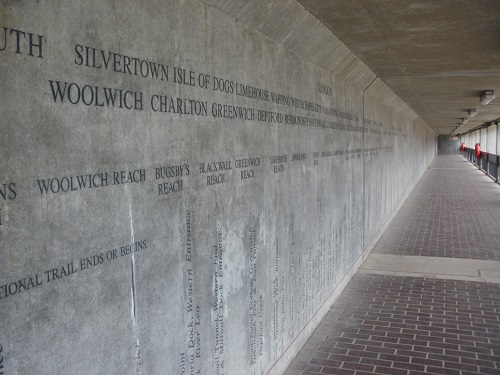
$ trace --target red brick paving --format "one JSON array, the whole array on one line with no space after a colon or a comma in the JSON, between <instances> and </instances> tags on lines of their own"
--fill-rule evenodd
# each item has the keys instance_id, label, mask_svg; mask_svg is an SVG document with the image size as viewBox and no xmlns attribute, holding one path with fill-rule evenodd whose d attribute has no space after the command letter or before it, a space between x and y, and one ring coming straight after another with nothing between
<instances>
[{"instance_id":1,"label":"red brick paving","mask_svg":"<svg viewBox=\"0 0 500 375\"><path fill-rule=\"evenodd\" d=\"M357 273L287 370L286 375L341 374L357 375L378 374L403 375L448 374L466 375L479 374L500 374L500 284L453 280ZM403 255L449 257L469 259L500 260L500 191L497 185L487 179L462 158L453 156L436 158L375 248L374 252Z\"/></svg>"},{"instance_id":2,"label":"red brick paving","mask_svg":"<svg viewBox=\"0 0 500 375\"><path fill-rule=\"evenodd\" d=\"M286 372L289 375L322 374L389 374L393 375L428 374L500 374L500 284L368 274L357 274Z\"/></svg>"},{"instance_id":3,"label":"red brick paving","mask_svg":"<svg viewBox=\"0 0 500 375\"><path fill-rule=\"evenodd\" d=\"M461 156L442 156L435 158L430 167L423 176L398 214L378 243L373 251L379 253L405 255L459 258L485 260L500 260L500 187Z\"/></svg>"}]
</instances>

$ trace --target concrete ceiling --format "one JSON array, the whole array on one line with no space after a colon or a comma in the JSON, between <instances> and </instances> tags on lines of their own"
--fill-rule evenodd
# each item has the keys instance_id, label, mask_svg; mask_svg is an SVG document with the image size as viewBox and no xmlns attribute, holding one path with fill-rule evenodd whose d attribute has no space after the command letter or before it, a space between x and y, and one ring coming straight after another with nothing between
<instances>
[{"instance_id":1,"label":"concrete ceiling","mask_svg":"<svg viewBox=\"0 0 500 375\"><path fill-rule=\"evenodd\" d=\"M298 0L306 9L315 16L357 56L439 134L451 134L470 109L476 109L478 114L457 132L462 133L477 126L500 119L500 0ZM479 98L484 90L496 90L496 98L486 106L480 105Z\"/></svg>"}]
</instances>

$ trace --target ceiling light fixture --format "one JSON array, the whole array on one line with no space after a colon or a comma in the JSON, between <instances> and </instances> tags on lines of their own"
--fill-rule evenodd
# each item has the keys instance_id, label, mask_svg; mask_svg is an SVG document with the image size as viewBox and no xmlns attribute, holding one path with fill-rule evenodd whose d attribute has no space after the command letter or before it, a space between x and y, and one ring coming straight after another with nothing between
<instances>
[{"instance_id":1,"label":"ceiling light fixture","mask_svg":"<svg viewBox=\"0 0 500 375\"><path fill-rule=\"evenodd\" d=\"M475 109L470 109L468 112L468 116L472 118L473 117L477 114L477 110Z\"/></svg>"},{"instance_id":2,"label":"ceiling light fixture","mask_svg":"<svg viewBox=\"0 0 500 375\"><path fill-rule=\"evenodd\" d=\"M464 125L463 121L462 123L458 123L457 125L452 132L451 135L452 136L456 135L457 131L459 131Z\"/></svg>"},{"instance_id":3,"label":"ceiling light fixture","mask_svg":"<svg viewBox=\"0 0 500 375\"><path fill-rule=\"evenodd\" d=\"M463 117L465 118L462 118L462 125L466 124L468 122L468 118L467 117Z\"/></svg>"},{"instance_id":4,"label":"ceiling light fixture","mask_svg":"<svg viewBox=\"0 0 500 375\"><path fill-rule=\"evenodd\" d=\"M490 102L495 98L495 91L493 90L488 90L483 92L480 98L480 102L482 105L486 105Z\"/></svg>"}]
</instances>

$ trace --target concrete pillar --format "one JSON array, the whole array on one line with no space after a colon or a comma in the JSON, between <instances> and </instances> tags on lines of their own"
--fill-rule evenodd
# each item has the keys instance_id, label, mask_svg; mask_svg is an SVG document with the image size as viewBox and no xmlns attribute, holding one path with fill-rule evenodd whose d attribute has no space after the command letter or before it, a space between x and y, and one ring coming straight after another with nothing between
<instances>
[{"instance_id":1,"label":"concrete pillar","mask_svg":"<svg viewBox=\"0 0 500 375\"><path fill-rule=\"evenodd\" d=\"M500 154L499 149L500 138L499 127L499 123L497 122L495 126L496 126L496 149L495 153L497 156L497 162L496 166L497 170L496 177L496 182L499 183L499 178L500 170L499 161L498 155Z\"/></svg>"},{"instance_id":2,"label":"concrete pillar","mask_svg":"<svg viewBox=\"0 0 500 375\"><path fill-rule=\"evenodd\" d=\"M486 128L485 130L484 128L484 132L485 142L484 144L485 148L485 152L488 153L489 148L488 147L488 128ZM485 162L485 171L488 176L489 174L489 167L488 156ZM484 162L482 161L481 161L482 163Z\"/></svg>"},{"instance_id":3,"label":"concrete pillar","mask_svg":"<svg viewBox=\"0 0 500 375\"><path fill-rule=\"evenodd\" d=\"M481 131L479 130L478 130L475 132L475 136L476 140L475 143L479 143L480 145L480 141L481 137L480 135ZM480 167L479 162L480 161L476 159L476 165Z\"/></svg>"},{"instance_id":4,"label":"concrete pillar","mask_svg":"<svg viewBox=\"0 0 500 375\"><path fill-rule=\"evenodd\" d=\"M483 128L480 132L481 136L480 139L480 143L482 152L486 153L488 149L488 141L487 143L488 137L487 139L488 134L488 130L487 128ZM480 160L481 171L482 169L486 174L487 172L487 163L482 157Z\"/></svg>"},{"instance_id":5,"label":"concrete pillar","mask_svg":"<svg viewBox=\"0 0 500 375\"><path fill-rule=\"evenodd\" d=\"M479 129L477 136L478 137L477 141L481 147L482 132L482 129ZM477 158L476 162L479 170L481 170L481 158Z\"/></svg>"}]
</instances>

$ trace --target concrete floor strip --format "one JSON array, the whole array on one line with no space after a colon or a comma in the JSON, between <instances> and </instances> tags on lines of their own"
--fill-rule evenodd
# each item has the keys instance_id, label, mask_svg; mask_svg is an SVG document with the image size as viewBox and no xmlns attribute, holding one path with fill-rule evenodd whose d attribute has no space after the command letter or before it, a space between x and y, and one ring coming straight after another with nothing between
<instances>
[{"instance_id":1,"label":"concrete floor strip","mask_svg":"<svg viewBox=\"0 0 500 375\"><path fill-rule=\"evenodd\" d=\"M407 256L401 255L372 253L366 260L358 272L367 273L384 274L398 276L428 277L439 278L444 278L457 280L478 281L500 283L500 261L495 261L468 259L436 257L414 256Z\"/></svg>"}]
</instances>

